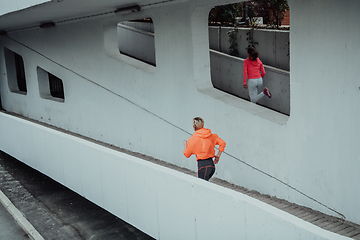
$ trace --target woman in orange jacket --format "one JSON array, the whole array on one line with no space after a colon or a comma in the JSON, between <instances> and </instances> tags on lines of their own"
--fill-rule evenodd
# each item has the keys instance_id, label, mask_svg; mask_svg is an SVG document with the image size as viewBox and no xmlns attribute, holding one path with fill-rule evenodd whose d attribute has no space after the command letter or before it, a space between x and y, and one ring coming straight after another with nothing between
<instances>
[{"instance_id":1,"label":"woman in orange jacket","mask_svg":"<svg viewBox=\"0 0 360 240\"><path fill-rule=\"evenodd\" d=\"M219 161L221 155L226 145L225 141L219 138L217 134L212 134L210 129L204 128L204 121L201 117L197 117L193 119L193 126L195 133L190 137L188 141L184 140L184 153L185 157L189 158L192 154L196 155L198 166L198 177L208 181L212 177L215 172L215 166ZM219 145L219 151L215 156L215 149L214 149L216 145Z\"/></svg>"}]
</instances>

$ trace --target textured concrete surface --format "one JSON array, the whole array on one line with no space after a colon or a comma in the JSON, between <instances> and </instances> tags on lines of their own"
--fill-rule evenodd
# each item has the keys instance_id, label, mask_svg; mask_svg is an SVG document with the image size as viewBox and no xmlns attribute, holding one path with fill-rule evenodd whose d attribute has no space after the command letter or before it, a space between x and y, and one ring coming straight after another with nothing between
<instances>
[{"instance_id":1,"label":"textured concrete surface","mask_svg":"<svg viewBox=\"0 0 360 240\"><path fill-rule=\"evenodd\" d=\"M73 192L13 158L1 152L0 155L0 172L2 171L0 182L0 189L10 198L19 209L29 217L30 221L39 232L57 236L54 238L43 237L46 239L101 239L105 236L109 239L153 239L146 235L95 205L84 199L77 194ZM360 226L346 220L327 215L309 208L292 203L235 185L219 179L213 178L211 182L233 190L238 191L264 202L324 229L351 238L360 240ZM156 164L159 164L186 174L196 177L196 173L163 161L105 144L58 128L52 127L53 128L85 139L110 148L130 154ZM118 238L119 235L125 238ZM50 223L44 225L43 222Z\"/></svg>"},{"instance_id":2,"label":"textured concrete surface","mask_svg":"<svg viewBox=\"0 0 360 240\"><path fill-rule=\"evenodd\" d=\"M35 170L6 154L0 151L0 171L1 175L0 184L0 188L24 214L40 233L47 239L125 239L123 240L132 239L142 240L153 239L125 222L97 206L70 190ZM213 178L210 182L241 192L280 209L322 228L335 233L355 239L360 239L360 227L357 225L339 218L332 217L305 207L290 203L284 200L271 197L228 183L219 179ZM27 235L20 229L11 217L5 216L10 221L0 227L5 227L10 226L8 231L15 231L20 238L8 238L11 239L28 239ZM196 173L156 160L149 158L147 160L159 164L176 169L184 173L196 177Z\"/></svg>"},{"instance_id":3,"label":"textured concrete surface","mask_svg":"<svg viewBox=\"0 0 360 240\"><path fill-rule=\"evenodd\" d=\"M147 240L154 239L87 200L44 175L20 162L5 153L0 152L0 188L4 193L20 211L24 214L27 219L39 232L45 239L50 240L89 239L94 240L98 239L141 240ZM20 231L15 222L7 222L16 231ZM9 240L13 238L0 238Z\"/></svg>"},{"instance_id":4,"label":"textured concrete surface","mask_svg":"<svg viewBox=\"0 0 360 240\"><path fill-rule=\"evenodd\" d=\"M5 207L1 204L0 205L0 239L9 240L27 240L30 238L16 222L15 220Z\"/></svg>"},{"instance_id":5,"label":"textured concrete surface","mask_svg":"<svg viewBox=\"0 0 360 240\"><path fill-rule=\"evenodd\" d=\"M45 240L26 218L13 204L1 190L0 191L0 202L3 208L2 212L7 211L7 213L11 215L11 221L7 221L1 222L1 224L10 223L10 229L13 228L18 228L20 227L24 233L20 231L10 233L14 236L21 239L25 237L28 237L33 240ZM13 224L13 223L15 219L16 224Z\"/></svg>"}]
</instances>

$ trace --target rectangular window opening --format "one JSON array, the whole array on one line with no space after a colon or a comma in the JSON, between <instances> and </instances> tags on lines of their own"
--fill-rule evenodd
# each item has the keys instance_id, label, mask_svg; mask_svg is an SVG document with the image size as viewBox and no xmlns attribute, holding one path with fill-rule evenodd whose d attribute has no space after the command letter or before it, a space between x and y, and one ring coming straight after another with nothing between
<instances>
[{"instance_id":1,"label":"rectangular window opening","mask_svg":"<svg viewBox=\"0 0 360 240\"><path fill-rule=\"evenodd\" d=\"M156 66L155 45L154 30L154 26L151 18L145 18L143 19L120 22L117 29L118 35L118 42L119 52L123 55L155 67Z\"/></svg>"},{"instance_id":2,"label":"rectangular window opening","mask_svg":"<svg viewBox=\"0 0 360 240\"><path fill-rule=\"evenodd\" d=\"M8 82L9 88L11 92L19 93L23 94L27 94L27 89L26 78L24 62L22 56L6 48L4 48L5 59L7 72Z\"/></svg>"},{"instance_id":3,"label":"rectangular window opening","mask_svg":"<svg viewBox=\"0 0 360 240\"><path fill-rule=\"evenodd\" d=\"M51 96L57 98L64 99L64 93L63 84L62 80L55 76L49 73L48 75L49 79L50 91Z\"/></svg>"},{"instance_id":4,"label":"rectangular window opening","mask_svg":"<svg viewBox=\"0 0 360 240\"><path fill-rule=\"evenodd\" d=\"M39 87L40 97L46 99L55 101L59 102L63 102L65 101L65 97L63 81L58 77L54 75L39 67L37 67L37 71Z\"/></svg>"},{"instance_id":5,"label":"rectangular window opening","mask_svg":"<svg viewBox=\"0 0 360 240\"><path fill-rule=\"evenodd\" d=\"M19 91L23 92L27 92L27 88L26 84L25 73L24 63L22 57L19 55L15 53L14 54L15 60L16 72L17 78L17 82L19 90Z\"/></svg>"},{"instance_id":6,"label":"rectangular window opening","mask_svg":"<svg viewBox=\"0 0 360 240\"><path fill-rule=\"evenodd\" d=\"M262 97L257 104L288 116L290 115L290 42L289 33L290 22L288 17L290 13L287 5L275 12L277 8L271 8L266 4L254 1L249 1L213 7L209 13L208 20L209 26L209 41L211 76L211 81L214 88L242 99L249 101L249 91L243 87L243 68L244 60L248 57L247 50L249 46L253 46L259 53L258 57L262 62L265 68L266 73L263 79L263 85L258 87L258 95L267 87L271 91L272 98ZM279 23L274 17L274 14L283 14L283 21Z\"/></svg>"}]
</instances>

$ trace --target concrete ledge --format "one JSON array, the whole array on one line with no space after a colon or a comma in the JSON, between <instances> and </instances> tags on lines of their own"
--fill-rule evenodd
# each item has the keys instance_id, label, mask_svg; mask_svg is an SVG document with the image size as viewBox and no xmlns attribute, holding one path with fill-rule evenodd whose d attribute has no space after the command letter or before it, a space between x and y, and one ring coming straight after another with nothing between
<instances>
[{"instance_id":1,"label":"concrete ledge","mask_svg":"<svg viewBox=\"0 0 360 240\"><path fill-rule=\"evenodd\" d=\"M19 225L30 238L34 240L44 240L44 239L39 233L32 225L24 216L11 202L1 190L0 191L0 201L8 211L13 217Z\"/></svg>"}]
</instances>

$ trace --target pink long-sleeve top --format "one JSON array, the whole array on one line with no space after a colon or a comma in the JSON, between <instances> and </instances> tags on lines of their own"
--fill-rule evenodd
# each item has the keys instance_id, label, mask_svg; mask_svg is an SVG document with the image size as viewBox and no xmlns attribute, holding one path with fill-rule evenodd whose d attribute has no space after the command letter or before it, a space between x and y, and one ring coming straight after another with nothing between
<instances>
[{"instance_id":1,"label":"pink long-sleeve top","mask_svg":"<svg viewBox=\"0 0 360 240\"><path fill-rule=\"evenodd\" d=\"M243 69L243 84L246 85L247 83L247 79L256 79L261 77L263 78L265 74L265 70L263 64L259 58L258 58L254 61L252 61L248 58L244 60Z\"/></svg>"}]
</instances>

